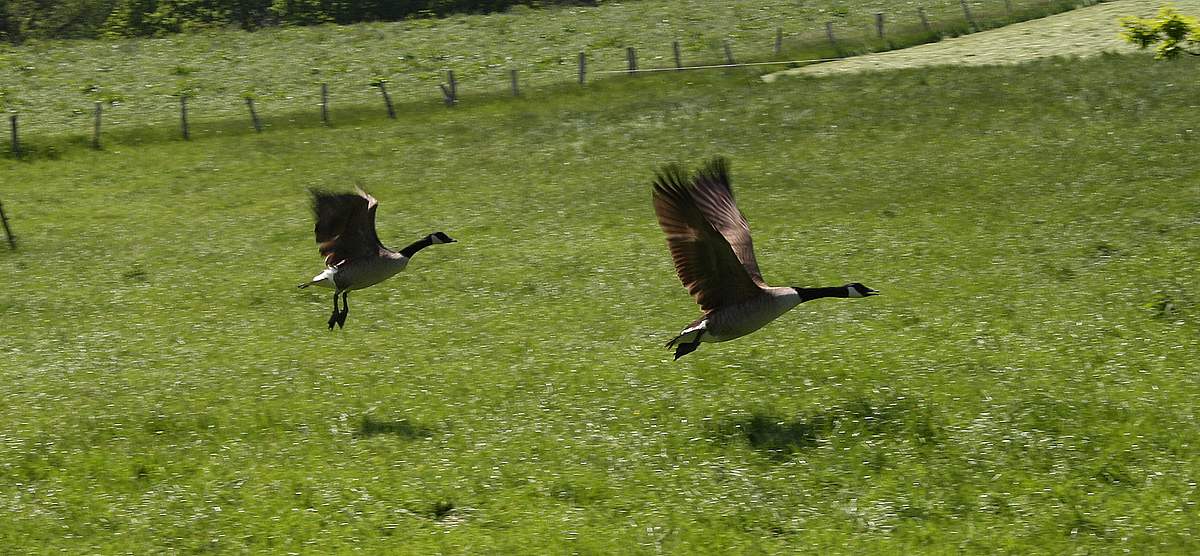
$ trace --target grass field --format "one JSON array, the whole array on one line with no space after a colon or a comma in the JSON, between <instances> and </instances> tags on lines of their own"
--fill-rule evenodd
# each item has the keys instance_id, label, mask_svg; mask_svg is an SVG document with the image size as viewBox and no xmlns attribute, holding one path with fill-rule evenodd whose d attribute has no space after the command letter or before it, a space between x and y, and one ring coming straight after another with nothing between
<instances>
[{"instance_id":1,"label":"grass field","mask_svg":"<svg viewBox=\"0 0 1200 556\"><path fill-rule=\"evenodd\" d=\"M1115 0L1013 24L981 33L973 33L911 47L847 57L836 61L786 69L774 74L765 75L764 80L770 81L782 75L803 74L813 76L856 71L875 71L941 65L990 65L1028 62L1036 59L1055 56L1082 57L1098 55L1104 52L1121 53L1135 53L1140 49L1117 32L1121 18L1131 16L1147 18L1154 16L1164 4L1158 0ZM1178 0L1170 4L1182 13L1200 13L1200 0Z\"/></svg>"},{"instance_id":2,"label":"grass field","mask_svg":"<svg viewBox=\"0 0 1200 556\"><path fill-rule=\"evenodd\" d=\"M679 41L685 65L723 61L722 40L729 40L739 61L771 59L777 29L783 29L786 59L832 56L825 38L824 23L832 22L844 51L887 48L874 34L874 13L884 12L892 45L931 39L918 31L917 4L902 0L845 3L834 0L801 3L789 0L713 2L709 0L640 0L628 2L605 2L596 7L576 7L374 24L267 29L256 33L222 30L156 39L41 42L16 47L0 45L0 110L18 113L29 145L55 135L91 136L93 102L104 102L105 132L123 134L150 126L165 136L178 137L178 94L189 93L191 118L200 128L217 120L238 119L240 129L250 127L242 96L254 96L268 129L295 121L317 121L321 82L329 83L334 122L345 123L345 110L366 105L380 118L384 114L381 96L370 84L382 78L397 102L439 106L447 69L455 71L464 101L477 102L480 96L509 90L509 69L517 69L527 95L550 85L576 82L578 53L587 52L590 73L626 69L626 47L637 47L641 67L666 67L673 64L672 41ZM965 21L959 0L931 0L921 3L936 31L951 34L965 33ZM1007 0L1016 19L1072 8L1074 0ZM995 26L1008 19L1004 0L975 0L968 3L980 25Z\"/></svg>"},{"instance_id":3,"label":"grass field","mask_svg":"<svg viewBox=\"0 0 1200 556\"><path fill-rule=\"evenodd\" d=\"M1200 115L1196 60L1167 64L1140 57L1105 56L1088 60L1055 59L1019 67L940 68L761 84L753 71L640 76L527 100L500 99L327 130L301 127L271 133L68 153L57 160L3 161L3 199L22 249L0 254L9 282L1 293L0 544L18 553L741 553L1193 553L1199 550L1197 396L1200 176L1194 163ZM768 282L808 286L863 281L884 297L807 303L754 336L701 349L676 363L661 345L698 313L675 277L648 199L652 171L669 160L696 163L713 154L727 154ZM461 242L424 250L405 274L353 296L346 329L327 332L328 293L294 288L318 270L305 187L349 188L358 182L378 196L383 242L396 247L438 228Z\"/></svg>"}]
</instances>

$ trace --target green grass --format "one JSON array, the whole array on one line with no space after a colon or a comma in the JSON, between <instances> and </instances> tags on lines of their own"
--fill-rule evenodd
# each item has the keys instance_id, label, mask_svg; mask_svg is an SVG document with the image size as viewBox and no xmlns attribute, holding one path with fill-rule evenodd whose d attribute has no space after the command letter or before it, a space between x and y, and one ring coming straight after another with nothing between
<instances>
[{"instance_id":1,"label":"green grass","mask_svg":"<svg viewBox=\"0 0 1200 556\"><path fill-rule=\"evenodd\" d=\"M1197 397L1200 176L1196 169L1197 62L1153 63L1145 57L1105 57L1011 67L941 68L763 84L746 71L641 76L533 99L495 100L343 126L75 152L58 160L5 161L3 199L22 249L0 253L8 284L1 294L0 544L18 552L527 553L1135 553L1196 553ZM676 279L648 200L652 170L669 160L695 164L714 153L727 155L768 282L808 286L863 281L884 297L807 303L755 335L674 360L661 345L698 313ZM353 296L346 329L327 332L328 293L294 288L319 270L304 188L348 188L360 182L380 199L379 228L385 243L397 246L437 228L461 241L424 250L407 273Z\"/></svg>"},{"instance_id":2,"label":"green grass","mask_svg":"<svg viewBox=\"0 0 1200 556\"><path fill-rule=\"evenodd\" d=\"M420 103L427 109L439 106L447 70L454 70L465 102L509 90L509 69L519 69L522 88L530 95L544 87L577 82L577 53L587 52L592 81L602 72L626 69L626 46L637 47L642 68L672 66L671 41L679 40L686 65L723 61L722 40L729 40L739 62L772 59L776 28L785 30L784 59L809 59L835 55L825 39L824 22L833 22L843 55L934 40L919 28L915 4L899 0L866 3L773 1L643 0L628 3L604 3L597 8L576 7L362 25L267 29L257 32L217 31L157 39L33 42L17 47L0 45L0 109L20 114L24 140L34 146L52 136L75 135L90 139L94 101L104 102L104 132L145 134L148 126L156 136L178 137L178 93L193 94L190 104L192 122L202 126L218 121L236 121L241 129L250 128L243 95L255 96L267 130L319 119L320 83L329 83L334 122L345 123L346 112L370 105L377 117L385 117L381 96L371 83L386 78L392 96L400 103ZM967 32L958 0L933 0L923 3L936 32L951 35ZM1012 0L1015 18L1030 18L1075 6L1072 0ZM971 2L976 19L989 27L1008 21L1001 0ZM889 42L874 39L873 13L886 12Z\"/></svg>"}]
</instances>

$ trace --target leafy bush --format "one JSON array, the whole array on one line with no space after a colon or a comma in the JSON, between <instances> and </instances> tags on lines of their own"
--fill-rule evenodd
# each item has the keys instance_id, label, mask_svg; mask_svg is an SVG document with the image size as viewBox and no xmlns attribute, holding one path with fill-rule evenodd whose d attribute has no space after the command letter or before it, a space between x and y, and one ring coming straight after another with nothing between
<instances>
[{"instance_id":1,"label":"leafy bush","mask_svg":"<svg viewBox=\"0 0 1200 556\"><path fill-rule=\"evenodd\" d=\"M1143 49L1157 43L1155 59L1173 59L1184 53L1200 56L1200 22L1196 18L1180 14L1171 6L1161 8L1156 19L1145 19L1132 16L1125 17L1120 20L1123 29L1121 37Z\"/></svg>"},{"instance_id":2,"label":"leafy bush","mask_svg":"<svg viewBox=\"0 0 1200 556\"><path fill-rule=\"evenodd\" d=\"M32 38L75 38L157 36L213 26L234 26L250 30L272 25L308 25L334 22L344 24L366 21L390 21L416 17L444 16L456 13L482 13L502 11L516 5L595 4L600 0L128 0L67 0L59 3L42 0L0 0L0 40L19 42Z\"/></svg>"},{"instance_id":3,"label":"leafy bush","mask_svg":"<svg viewBox=\"0 0 1200 556\"><path fill-rule=\"evenodd\" d=\"M15 42L27 37L46 38L90 38L105 20L111 10L113 0L67 0L56 2L41 0L0 0L0 39Z\"/></svg>"}]
</instances>

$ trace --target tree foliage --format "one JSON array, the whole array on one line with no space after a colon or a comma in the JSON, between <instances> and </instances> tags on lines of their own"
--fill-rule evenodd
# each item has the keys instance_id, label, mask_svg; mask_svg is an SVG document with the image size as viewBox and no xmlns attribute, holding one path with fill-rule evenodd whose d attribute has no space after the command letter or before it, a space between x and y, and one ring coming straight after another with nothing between
<instances>
[{"instance_id":1,"label":"tree foliage","mask_svg":"<svg viewBox=\"0 0 1200 556\"><path fill-rule=\"evenodd\" d=\"M326 23L346 24L365 21L391 21L419 17L438 17L458 13L485 13L505 10L514 5L595 4L602 0L0 0L0 40L17 43L28 39L157 36L210 27L234 26L249 30L276 25L306 25Z\"/></svg>"},{"instance_id":2,"label":"tree foliage","mask_svg":"<svg viewBox=\"0 0 1200 556\"><path fill-rule=\"evenodd\" d=\"M1156 44L1155 51L1155 59L1173 59L1184 53L1200 56L1200 21L1193 17L1182 15L1169 5L1161 8L1156 18L1146 19L1130 16L1125 17L1120 20L1123 29L1121 37L1143 49Z\"/></svg>"}]
</instances>

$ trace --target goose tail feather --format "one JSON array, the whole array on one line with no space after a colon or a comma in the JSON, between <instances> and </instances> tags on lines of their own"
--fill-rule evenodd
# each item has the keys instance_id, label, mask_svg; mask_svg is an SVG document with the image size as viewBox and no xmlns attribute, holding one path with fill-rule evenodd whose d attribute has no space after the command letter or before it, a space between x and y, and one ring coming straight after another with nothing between
<instances>
[{"instance_id":1,"label":"goose tail feather","mask_svg":"<svg viewBox=\"0 0 1200 556\"><path fill-rule=\"evenodd\" d=\"M674 361L694 351L698 348L700 343L699 341L688 343L682 343L678 345L674 354Z\"/></svg>"}]
</instances>

